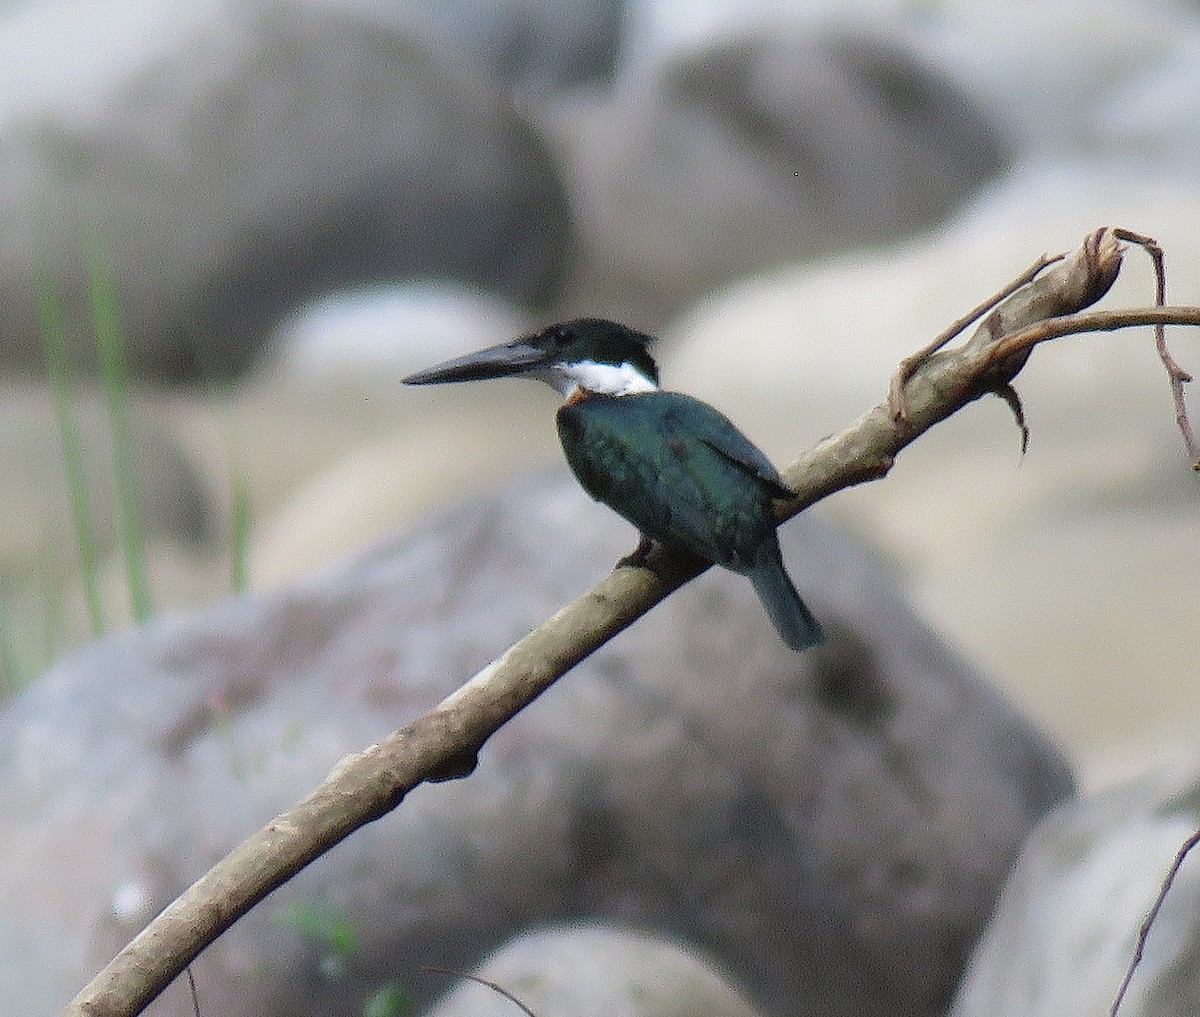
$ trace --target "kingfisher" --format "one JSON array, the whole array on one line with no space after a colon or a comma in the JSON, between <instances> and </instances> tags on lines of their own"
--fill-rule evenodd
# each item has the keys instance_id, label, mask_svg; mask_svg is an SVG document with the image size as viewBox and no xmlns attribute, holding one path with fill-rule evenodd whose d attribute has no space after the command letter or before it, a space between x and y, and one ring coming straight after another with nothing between
<instances>
[{"instance_id":1,"label":"kingfisher","mask_svg":"<svg viewBox=\"0 0 1200 1017\"><path fill-rule=\"evenodd\" d=\"M794 496L766 455L752 443L718 410L692 396L659 388L659 368L647 350L653 338L614 321L584 318L550 326L539 332L438 364L402 379L411 386L525 376L550 384L564 399L555 419L563 451L576 478L590 496L611 508L639 529L639 546L617 565L641 565L655 542L679 548L749 578L782 640L798 652L823 642L822 628L803 602L784 567L777 537L773 501Z\"/></svg>"}]
</instances>

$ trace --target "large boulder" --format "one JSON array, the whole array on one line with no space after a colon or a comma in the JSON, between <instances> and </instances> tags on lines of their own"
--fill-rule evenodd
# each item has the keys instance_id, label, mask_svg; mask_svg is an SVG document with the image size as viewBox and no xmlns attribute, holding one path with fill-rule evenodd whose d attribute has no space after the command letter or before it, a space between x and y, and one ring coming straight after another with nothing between
<instances>
[{"instance_id":1,"label":"large boulder","mask_svg":"<svg viewBox=\"0 0 1200 1017\"><path fill-rule=\"evenodd\" d=\"M1007 165L1007 143L989 115L942 67L922 57L908 36L851 25L827 26L772 20L663 55L652 68L628 76L610 93L582 97L559 108L551 127L561 149L580 221L581 259L569 294L574 306L654 327L713 285L785 263L904 235L944 220L961 201Z\"/></svg>"},{"instance_id":2,"label":"large boulder","mask_svg":"<svg viewBox=\"0 0 1200 1017\"><path fill-rule=\"evenodd\" d=\"M1194 755L1059 808L1043 820L1022 852L986 932L974 955L950 1017L1050 1017L1067 1013L1084 1017L1106 1017L1137 949L1138 936L1178 853L1200 825L1200 776ZM1183 863L1146 937L1144 953L1119 1010L1121 1017L1193 1017L1200 1003L1200 867L1191 855Z\"/></svg>"},{"instance_id":3,"label":"large boulder","mask_svg":"<svg viewBox=\"0 0 1200 1017\"><path fill-rule=\"evenodd\" d=\"M627 0L557 0L443 0L435 5L421 0L339 0L370 11L373 16L419 26L439 39L445 48L461 49L488 68L492 75L526 97L549 95L561 90L606 82L613 74L622 42L623 24Z\"/></svg>"},{"instance_id":4,"label":"large boulder","mask_svg":"<svg viewBox=\"0 0 1200 1017\"><path fill-rule=\"evenodd\" d=\"M811 513L782 528L784 553L799 586L831 634L827 646L800 656L780 644L747 580L719 570L704 575L583 663L492 739L470 779L418 788L396 812L360 830L237 924L193 966L205 1010L233 1017L354 1012L383 985L400 978L418 1003L437 987L416 971L424 963L465 967L518 932L550 920L592 917L684 939L705 951L766 1013L858 1017L941 1014L1026 830L1073 787L1060 754L915 616L875 564ZM0 714L0 973L0 1012L48 1016L152 914L227 850L318 782L338 760L420 713L606 571L632 545L633 531L558 472L467 505L342 567L273 593L233 601L95 644L58 667ZM187 987L176 985L151 1013L191 1014Z\"/></svg>"},{"instance_id":5,"label":"large boulder","mask_svg":"<svg viewBox=\"0 0 1200 1017\"><path fill-rule=\"evenodd\" d=\"M570 254L572 232L561 185L544 144L470 58L429 48L418 31L341 5L310 2L227 4L156 0L134 16L126 0L35 5L0 24L0 363L40 364L38 297L56 290L77 363L93 363L89 266L113 277L123 332L135 372L179 378L221 378L242 370L260 351L272 326L294 304L332 289L406 277L452 278L534 304L553 297ZM46 60L48 37L62 59Z\"/></svg>"},{"instance_id":6,"label":"large boulder","mask_svg":"<svg viewBox=\"0 0 1200 1017\"><path fill-rule=\"evenodd\" d=\"M749 27L778 23L782 18L818 26L830 24L888 25L892 37L904 37L923 57L950 74L978 98L1003 127L1020 160L1030 155L1095 159L1113 156L1193 169L1197 144L1196 87L1200 25L1194 4L1141 3L1134 14L1126 0L1067 0L1031 4L1013 0L946 0L934 6L916 6L906 0L750 0L629 0L627 56L642 67L660 62L664 52L738 34Z\"/></svg>"},{"instance_id":7,"label":"large boulder","mask_svg":"<svg viewBox=\"0 0 1200 1017\"><path fill-rule=\"evenodd\" d=\"M627 929L593 924L579 924L539 929L513 939L487 958L473 974L511 993L535 1014L552 1014L556 1017L594 1017L598 1014L627 1017L757 1017L759 1013L716 966L695 951L680 944ZM430 1012L429 1017L513 1017L513 1003L501 993L473 981L463 981Z\"/></svg>"}]
</instances>

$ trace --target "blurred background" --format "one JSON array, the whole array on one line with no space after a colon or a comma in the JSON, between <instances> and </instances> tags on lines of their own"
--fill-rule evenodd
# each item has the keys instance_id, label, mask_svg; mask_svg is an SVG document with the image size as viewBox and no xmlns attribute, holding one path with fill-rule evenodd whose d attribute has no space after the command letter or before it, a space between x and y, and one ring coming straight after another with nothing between
<instances>
[{"instance_id":1,"label":"blurred background","mask_svg":"<svg viewBox=\"0 0 1200 1017\"><path fill-rule=\"evenodd\" d=\"M550 393L505 384L433 391L402 390L397 379L416 367L574 315L613 316L656 334L665 383L716 403L782 464L882 399L894 363L1047 251L1067 250L1103 223L1144 231L1164 244L1172 302L1200 304L1200 9L1188 2L638 2L168 2L6 2L0 10L0 507L1 686L17 689L74 646L143 618L297 580L457 499L558 459ZM1174 431L1167 383L1147 332L1066 340L1039 351L1019 381L1033 433L1028 455L999 401L974 405L908 450L888 480L833 497L820 509L874 548L938 631L979 660L1090 776L1134 766L1196 726L1194 635L1200 621L1197 483ZM1147 259L1134 250L1106 306L1147 305L1154 295ZM1197 336L1180 330L1170 340L1185 368L1200 369Z\"/></svg>"},{"instance_id":2,"label":"blurred background","mask_svg":"<svg viewBox=\"0 0 1200 1017\"><path fill-rule=\"evenodd\" d=\"M311 788L339 757L385 735L602 574L633 536L561 478L552 392L525 382L404 390L399 378L433 362L577 315L608 315L655 334L664 383L713 402L782 466L883 399L895 364L1046 253L1070 250L1101 224L1149 233L1165 247L1170 302L1200 305L1200 5L1182 0L661 0L0 0L0 700L0 1010L49 1015L157 909L250 830ZM836 638L802 658L777 647L746 584L709 574L597 655L490 743L478 777L423 792L304 873L205 954L200 967L206 1014L400 1014L416 997L376 998L424 962L468 964L528 926L560 916L636 921L708 950L770 1014L941 1015L1030 825L1079 782L1092 789L1188 749L1195 732L1199 476L1189 469L1151 332L1069 338L1039 349L1018 380L1032 434L1025 456L1008 408L994 398L970 406L904 452L888 479L836 495L782 532L792 574ZM1104 1012L1159 869L1194 823L1194 766L1082 816L1101 836L1136 812L1141 828L1094 864L1069 827L1024 883L1036 890L992 936L1030 949L1024 982L1004 951L987 985L1020 1001L974 1014ZM1152 304L1150 261L1134 248L1104 307ZM1183 1008L1145 1013L1195 1014L1200 935L1180 962ZM1176 329L1168 338L1182 366L1200 375L1200 333ZM1094 903L1096 926L1065 933L1063 898ZM1069 956L1043 978L1047 939ZM180 985L160 1013L193 1013ZM903 597L841 536L867 547ZM1063 996L1027 1008L1026 985ZM647 971L640 940L624 963ZM728 1001L696 1012L746 1013Z\"/></svg>"}]
</instances>

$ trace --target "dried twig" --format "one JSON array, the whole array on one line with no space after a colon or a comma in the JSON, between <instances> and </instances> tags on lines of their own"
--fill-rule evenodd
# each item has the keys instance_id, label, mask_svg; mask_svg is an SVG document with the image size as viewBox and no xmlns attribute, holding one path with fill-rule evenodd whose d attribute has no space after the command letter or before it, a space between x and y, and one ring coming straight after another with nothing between
<instances>
[{"instance_id":1,"label":"dried twig","mask_svg":"<svg viewBox=\"0 0 1200 1017\"><path fill-rule=\"evenodd\" d=\"M1149 932L1187 856L1200 841L1200 830L1188 837L1178 852L1162 883L1158 894L1139 931L1134 953L1110 1010L1110 1017L1116 1017L1137 969L1142 960Z\"/></svg>"},{"instance_id":2,"label":"dried twig","mask_svg":"<svg viewBox=\"0 0 1200 1017\"><path fill-rule=\"evenodd\" d=\"M395 809L412 789L425 782L465 776L473 769L478 751L497 729L583 659L708 565L686 554L657 545L647 557L647 569L618 569L517 643L432 710L376 744L341 761L319 788L231 851L165 909L94 978L62 1012L62 1017L134 1017L206 946L269 893L359 827ZM971 338L959 348L926 353L914 360L903 388L904 417L898 421L889 398L842 432L821 442L782 473L797 496L777 508L782 522L835 491L888 474L898 452L931 427L982 395L1006 390L1036 344L1067 334L1161 323L1200 325L1200 307L1080 313L1105 294L1121 267L1122 247L1116 230L1094 230L1074 253L1030 270L1033 276L981 307L991 309Z\"/></svg>"},{"instance_id":3,"label":"dried twig","mask_svg":"<svg viewBox=\"0 0 1200 1017\"><path fill-rule=\"evenodd\" d=\"M526 1004L507 989L492 981L477 975L447 967L432 965L427 965L422 967L422 971L452 975L473 981L494 991L518 1006L528 1017L537 1017L536 1013Z\"/></svg>"},{"instance_id":4,"label":"dried twig","mask_svg":"<svg viewBox=\"0 0 1200 1017\"><path fill-rule=\"evenodd\" d=\"M186 973L194 1017L201 1017L200 1007L197 988L194 974L191 964L186 969Z\"/></svg>"},{"instance_id":5,"label":"dried twig","mask_svg":"<svg viewBox=\"0 0 1200 1017\"><path fill-rule=\"evenodd\" d=\"M1167 371L1172 392L1176 422L1182 434L1193 469L1200 471L1200 446L1189 421L1184 394L1184 384L1193 380L1192 376L1178 365L1166 346L1164 325L1159 323L1155 325L1155 340L1158 354ZM1163 250L1157 242L1147 236L1124 229L1113 230L1119 239L1140 245L1152 259L1156 278L1156 293L1155 306L1165 306L1166 292L1166 281Z\"/></svg>"}]
</instances>

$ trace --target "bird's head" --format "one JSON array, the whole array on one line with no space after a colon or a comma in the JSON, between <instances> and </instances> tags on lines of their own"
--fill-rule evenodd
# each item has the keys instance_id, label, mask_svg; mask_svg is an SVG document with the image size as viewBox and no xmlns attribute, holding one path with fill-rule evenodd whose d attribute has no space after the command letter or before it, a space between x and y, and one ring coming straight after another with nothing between
<instances>
[{"instance_id":1,"label":"bird's head","mask_svg":"<svg viewBox=\"0 0 1200 1017\"><path fill-rule=\"evenodd\" d=\"M583 318L551 326L540 332L447 361L406 377L403 383L414 385L460 382L516 376L528 376L548 383L566 398L580 388L603 394L620 395L654 391L658 388L658 368L646 348L652 338L616 322L595 318Z\"/></svg>"}]
</instances>

